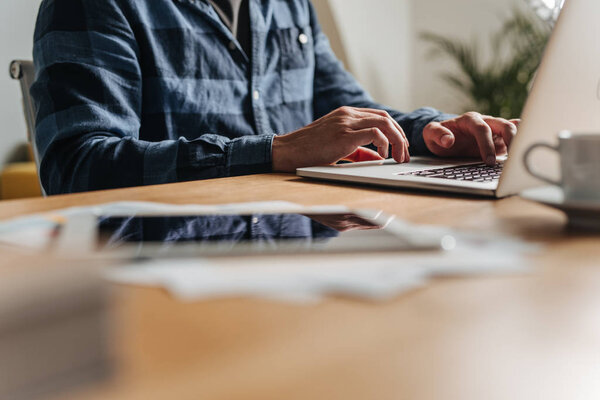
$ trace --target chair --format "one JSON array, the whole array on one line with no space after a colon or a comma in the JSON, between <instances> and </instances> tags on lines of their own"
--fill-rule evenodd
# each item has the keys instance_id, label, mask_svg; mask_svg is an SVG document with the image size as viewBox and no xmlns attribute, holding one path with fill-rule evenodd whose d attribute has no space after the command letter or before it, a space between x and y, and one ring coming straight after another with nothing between
<instances>
[{"instance_id":1,"label":"chair","mask_svg":"<svg viewBox=\"0 0 600 400\"><path fill-rule=\"evenodd\" d=\"M33 166L29 163L21 163L8 166L2 173L2 189L3 198L11 198L39 196L41 189L41 194L45 195L39 179L39 158L35 142L35 121L36 109L30 94L29 90L35 78L35 69L32 61L16 60L10 63L10 75L12 79L19 80L22 92L22 104L27 127L27 139L32 150L32 157L35 162ZM33 178L37 183L37 185L32 182Z\"/></svg>"},{"instance_id":2,"label":"chair","mask_svg":"<svg viewBox=\"0 0 600 400\"><path fill-rule=\"evenodd\" d=\"M19 80L22 92L22 98L23 110L27 126L27 138L29 143L33 146L34 152L34 158L38 166L38 156L35 150L35 119L36 109L29 91L32 84L35 78L35 71L33 62L27 61L16 60L11 62L10 67L10 75L12 79Z\"/></svg>"}]
</instances>

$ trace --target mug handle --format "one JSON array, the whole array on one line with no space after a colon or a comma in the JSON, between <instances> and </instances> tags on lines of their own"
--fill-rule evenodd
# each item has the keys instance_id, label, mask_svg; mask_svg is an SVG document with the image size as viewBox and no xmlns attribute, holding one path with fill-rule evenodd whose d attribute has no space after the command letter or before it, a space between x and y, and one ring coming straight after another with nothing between
<instances>
[{"instance_id":1,"label":"mug handle","mask_svg":"<svg viewBox=\"0 0 600 400\"><path fill-rule=\"evenodd\" d=\"M527 172L536 178L553 185L560 186L562 182L553 180L547 177L545 177L533 171L533 170L529 164L529 158L533 151L540 148L544 148L552 150L556 152L560 152L558 147L543 143L539 143L531 146L525 153L523 157L523 162Z\"/></svg>"}]
</instances>

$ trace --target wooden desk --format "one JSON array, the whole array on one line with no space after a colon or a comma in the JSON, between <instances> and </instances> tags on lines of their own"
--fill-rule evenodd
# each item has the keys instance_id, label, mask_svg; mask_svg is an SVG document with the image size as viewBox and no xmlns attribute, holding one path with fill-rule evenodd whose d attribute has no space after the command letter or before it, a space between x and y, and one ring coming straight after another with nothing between
<instances>
[{"instance_id":1,"label":"wooden desk","mask_svg":"<svg viewBox=\"0 0 600 400\"><path fill-rule=\"evenodd\" d=\"M212 203L275 200L285 200L310 205L338 203L357 208L380 208L415 222L443 224L483 231L493 230L548 245L545 254L531 259L538 272L529 276L497 277L438 280L429 286L385 303L368 303L345 299L333 299L315 306L296 306L260 300L235 299L187 304L178 303L159 290L123 287L116 290L117 332L116 346L122 365L113 384L72 395L73 399L147 400L152 399L461 399L600 399L600 235L569 233L562 214L513 197L498 201L441 196L319 183L285 175L263 175L197 182L0 203L0 218L70 206L112 201L139 200L179 203Z\"/></svg>"}]
</instances>

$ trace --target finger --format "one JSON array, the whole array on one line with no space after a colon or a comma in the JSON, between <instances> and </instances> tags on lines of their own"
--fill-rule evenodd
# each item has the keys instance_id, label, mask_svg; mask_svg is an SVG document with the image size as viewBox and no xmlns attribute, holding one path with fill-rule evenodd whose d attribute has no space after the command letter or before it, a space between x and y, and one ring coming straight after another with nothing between
<instances>
[{"instance_id":1,"label":"finger","mask_svg":"<svg viewBox=\"0 0 600 400\"><path fill-rule=\"evenodd\" d=\"M367 128L365 129L359 130L352 133L354 140L354 145L357 147L372 144L378 148L378 152L381 157L386 158L388 157L389 141L385 135L377 128Z\"/></svg>"},{"instance_id":2,"label":"finger","mask_svg":"<svg viewBox=\"0 0 600 400\"><path fill-rule=\"evenodd\" d=\"M496 162L496 154L493 137L493 133L491 127L485 122L480 114L476 113L467 113L460 117L459 118L460 126L463 131L471 135L475 138L482 160L488 165L493 166Z\"/></svg>"},{"instance_id":3,"label":"finger","mask_svg":"<svg viewBox=\"0 0 600 400\"><path fill-rule=\"evenodd\" d=\"M409 158L407 142L388 117L376 116L371 115L371 116L353 120L350 124L351 129L361 130L375 127L384 135L392 146L392 155L395 160L399 162L408 162Z\"/></svg>"},{"instance_id":4,"label":"finger","mask_svg":"<svg viewBox=\"0 0 600 400\"><path fill-rule=\"evenodd\" d=\"M426 134L425 140L431 142L436 145L440 147L445 149L449 149L453 147L455 142L455 137L451 130L444 126L438 122L434 122L429 124Z\"/></svg>"},{"instance_id":5,"label":"finger","mask_svg":"<svg viewBox=\"0 0 600 400\"><path fill-rule=\"evenodd\" d=\"M354 108L353 111L359 113L361 113L363 118L366 118L372 116L376 116L384 118L389 120L402 137L404 141L404 145L402 146L400 150L396 149L392 149L393 156L397 161L402 162L406 162L410 161L410 153L408 148L410 147L410 143L403 129L397 121L391 117L387 111L378 109L362 108ZM394 143L391 139L392 147L394 147Z\"/></svg>"},{"instance_id":6,"label":"finger","mask_svg":"<svg viewBox=\"0 0 600 400\"><path fill-rule=\"evenodd\" d=\"M376 152L370 149L363 147L358 147L355 152L345 157L344 160L353 162L372 161L380 161L384 159Z\"/></svg>"},{"instance_id":7,"label":"finger","mask_svg":"<svg viewBox=\"0 0 600 400\"><path fill-rule=\"evenodd\" d=\"M362 108L358 108L343 106L333 112L343 119L342 124L350 127L356 130L366 129L375 127L382 131L392 145L392 150L394 159L399 162L406 162L410 160L410 155L408 149L409 144L404 132L397 122L391 118L387 112L381 110ZM377 123L367 124L362 120L369 119L376 119Z\"/></svg>"},{"instance_id":8,"label":"finger","mask_svg":"<svg viewBox=\"0 0 600 400\"><path fill-rule=\"evenodd\" d=\"M394 124L399 131L400 131L407 142L409 147L410 147L410 142L409 144L408 139L403 129L397 121L393 118L390 115L387 111L383 110L376 109L360 108L356 108L356 110L367 113L373 113L377 115L383 116L390 119Z\"/></svg>"},{"instance_id":9,"label":"finger","mask_svg":"<svg viewBox=\"0 0 600 400\"><path fill-rule=\"evenodd\" d=\"M507 154L508 150L508 148L504 141L502 137L498 136L497 135L494 139L495 150L497 155L499 156L503 156Z\"/></svg>"},{"instance_id":10,"label":"finger","mask_svg":"<svg viewBox=\"0 0 600 400\"><path fill-rule=\"evenodd\" d=\"M410 143L403 129L400 125L395 119L391 117L387 111L381 110L383 117L388 118L393 124L400 133L401 134L403 139L404 139L404 143L402 147L402 152L403 162L409 162L410 160L410 150L409 152Z\"/></svg>"},{"instance_id":11,"label":"finger","mask_svg":"<svg viewBox=\"0 0 600 400\"><path fill-rule=\"evenodd\" d=\"M505 119L501 118L497 118L486 116L482 118L490 127L494 135L500 135L503 139L508 149L509 148L514 137L517 133L517 129L516 125Z\"/></svg>"}]
</instances>

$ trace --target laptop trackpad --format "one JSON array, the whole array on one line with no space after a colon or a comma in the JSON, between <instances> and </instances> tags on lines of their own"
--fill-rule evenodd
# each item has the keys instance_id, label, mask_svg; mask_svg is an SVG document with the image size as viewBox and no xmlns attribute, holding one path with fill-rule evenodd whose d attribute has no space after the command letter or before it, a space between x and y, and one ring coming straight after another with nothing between
<instances>
[{"instance_id":1,"label":"laptop trackpad","mask_svg":"<svg viewBox=\"0 0 600 400\"><path fill-rule=\"evenodd\" d=\"M482 160L474 159L446 159L434 157L424 157L414 156L409 163L404 164L400 164L395 161L396 160L390 159L383 161L373 161L341 164L335 165L335 168L349 169L371 167L378 167L380 170L382 166L388 167L386 169L395 174L400 173L424 170L436 168L444 168L462 165L476 164L480 164Z\"/></svg>"}]
</instances>

